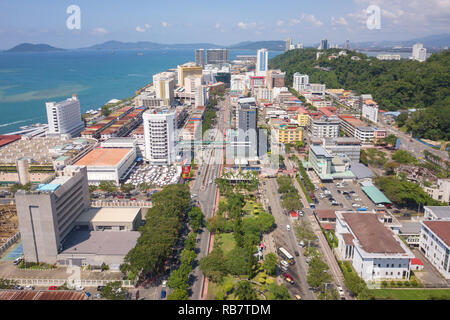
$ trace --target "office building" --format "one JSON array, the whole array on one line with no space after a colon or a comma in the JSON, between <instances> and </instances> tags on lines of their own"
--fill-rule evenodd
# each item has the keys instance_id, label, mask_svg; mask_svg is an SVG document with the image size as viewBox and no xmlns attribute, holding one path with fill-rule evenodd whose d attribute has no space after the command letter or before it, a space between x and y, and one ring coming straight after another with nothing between
<instances>
[{"instance_id":1,"label":"office building","mask_svg":"<svg viewBox=\"0 0 450 320\"><path fill-rule=\"evenodd\" d=\"M283 88L286 86L285 81L286 72L281 72L281 70L269 70L267 73L267 86L269 89L278 88Z\"/></svg>"},{"instance_id":2,"label":"office building","mask_svg":"<svg viewBox=\"0 0 450 320\"><path fill-rule=\"evenodd\" d=\"M427 52L426 48L423 47L423 44L419 43L415 43L412 49L412 55L411 59L421 62L423 62L426 60L427 56Z\"/></svg>"},{"instance_id":3,"label":"office building","mask_svg":"<svg viewBox=\"0 0 450 320\"><path fill-rule=\"evenodd\" d=\"M161 99L165 105L169 105L169 106L173 105L174 101L175 76L175 74L171 72L162 72L164 73L155 74L153 77L153 84L155 91L157 99Z\"/></svg>"},{"instance_id":4,"label":"office building","mask_svg":"<svg viewBox=\"0 0 450 320\"><path fill-rule=\"evenodd\" d=\"M377 57L378 60L401 60L401 56L397 54L378 54Z\"/></svg>"},{"instance_id":5,"label":"office building","mask_svg":"<svg viewBox=\"0 0 450 320\"><path fill-rule=\"evenodd\" d=\"M429 262L442 274L445 279L450 279L450 220L437 220L433 221L421 221L421 231L419 247Z\"/></svg>"},{"instance_id":6,"label":"office building","mask_svg":"<svg viewBox=\"0 0 450 320\"><path fill-rule=\"evenodd\" d=\"M352 115L338 115L341 122L341 127L344 132L349 136L354 137L360 140L364 144L369 144L373 143L375 134L375 129L366 125L363 121L357 119Z\"/></svg>"},{"instance_id":7,"label":"office building","mask_svg":"<svg viewBox=\"0 0 450 320\"><path fill-rule=\"evenodd\" d=\"M429 220L436 221L446 220L450 221L450 206L424 206L424 216L425 220Z\"/></svg>"},{"instance_id":8,"label":"office building","mask_svg":"<svg viewBox=\"0 0 450 320\"><path fill-rule=\"evenodd\" d=\"M230 62L229 55L229 50L227 49L208 49L206 53L206 63L209 64L226 64Z\"/></svg>"},{"instance_id":9,"label":"office building","mask_svg":"<svg viewBox=\"0 0 450 320\"><path fill-rule=\"evenodd\" d=\"M197 49L195 53L195 61L197 66L205 67L205 50L203 49Z\"/></svg>"},{"instance_id":10,"label":"office building","mask_svg":"<svg viewBox=\"0 0 450 320\"><path fill-rule=\"evenodd\" d=\"M297 72L297 73L294 74L293 79L293 88L298 92L304 91L307 90L309 83L309 76L305 74L302 74Z\"/></svg>"},{"instance_id":11,"label":"office building","mask_svg":"<svg viewBox=\"0 0 450 320\"><path fill-rule=\"evenodd\" d=\"M88 208L90 204L90 197L87 178L87 169L83 167L68 166L64 170L61 176L57 177L49 183L45 184L40 184L35 190L29 191L19 190L15 196L18 219L25 260L29 262L37 262L56 263L58 254L62 247L62 243L71 231L79 214Z\"/></svg>"},{"instance_id":12,"label":"office building","mask_svg":"<svg viewBox=\"0 0 450 320\"><path fill-rule=\"evenodd\" d=\"M323 41L322 39L319 47L319 50L327 50L328 48L328 43L327 39L323 39Z\"/></svg>"},{"instance_id":13,"label":"office building","mask_svg":"<svg viewBox=\"0 0 450 320\"><path fill-rule=\"evenodd\" d=\"M297 43L296 48L299 49L303 49L303 43Z\"/></svg>"},{"instance_id":14,"label":"office building","mask_svg":"<svg viewBox=\"0 0 450 320\"><path fill-rule=\"evenodd\" d=\"M362 112L361 117L370 121L374 123L377 123L378 119L379 108L377 104L373 103L369 103L371 104L363 104L362 108Z\"/></svg>"},{"instance_id":15,"label":"office building","mask_svg":"<svg viewBox=\"0 0 450 320\"><path fill-rule=\"evenodd\" d=\"M237 121L236 131L232 132L230 129L228 136L229 145L227 147L227 159L233 159L235 164L245 164L249 161L258 161L258 142L257 119L257 108L253 105L249 103L244 103L245 99L241 99L241 103L239 103L236 115L237 116L236 123Z\"/></svg>"},{"instance_id":16,"label":"office building","mask_svg":"<svg viewBox=\"0 0 450 320\"><path fill-rule=\"evenodd\" d=\"M231 84L230 86L231 94L236 95L238 95L243 94L246 88L246 81L247 77L245 75L239 74L237 75L231 75Z\"/></svg>"},{"instance_id":17,"label":"office building","mask_svg":"<svg viewBox=\"0 0 450 320\"><path fill-rule=\"evenodd\" d=\"M359 163L360 159L361 142L357 139L353 137L338 137L334 138L323 138L323 144L324 148L333 156L346 155L352 162Z\"/></svg>"},{"instance_id":18,"label":"office building","mask_svg":"<svg viewBox=\"0 0 450 320\"><path fill-rule=\"evenodd\" d=\"M257 51L257 55L256 74L258 76L265 76L267 75L268 65L268 50L266 49L261 49Z\"/></svg>"},{"instance_id":19,"label":"office building","mask_svg":"<svg viewBox=\"0 0 450 320\"><path fill-rule=\"evenodd\" d=\"M47 102L46 107L48 123L48 131L49 135L65 135L69 134L71 137L75 137L80 136L81 132L85 127L84 123L81 118L80 103L76 95L73 96L64 101L58 103L54 102Z\"/></svg>"},{"instance_id":20,"label":"office building","mask_svg":"<svg viewBox=\"0 0 450 320\"><path fill-rule=\"evenodd\" d=\"M410 277L410 259L414 258L413 254L409 249L399 238L395 233L383 224L375 213L346 212L336 211L336 227L335 232L338 242L338 246L337 251L341 259L351 261L352 265L359 277L366 281L375 281L404 279L408 280Z\"/></svg>"},{"instance_id":21,"label":"office building","mask_svg":"<svg viewBox=\"0 0 450 320\"><path fill-rule=\"evenodd\" d=\"M344 47L344 49L349 50L350 50L350 41L348 40L347 39Z\"/></svg>"},{"instance_id":22,"label":"office building","mask_svg":"<svg viewBox=\"0 0 450 320\"><path fill-rule=\"evenodd\" d=\"M171 165L175 160L175 151L177 120L177 114L172 110L148 110L143 114L145 149L145 156L147 161L156 165Z\"/></svg>"}]
</instances>

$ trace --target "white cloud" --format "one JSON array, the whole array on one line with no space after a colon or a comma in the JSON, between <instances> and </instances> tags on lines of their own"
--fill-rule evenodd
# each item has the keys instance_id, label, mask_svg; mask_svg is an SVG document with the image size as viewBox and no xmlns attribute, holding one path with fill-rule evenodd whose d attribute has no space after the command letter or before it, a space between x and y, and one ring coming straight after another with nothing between
<instances>
[{"instance_id":1,"label":"white cloud","mask_svg":"<svg viewBox=\"0 0 450 320\"><path fill-rule=\"evenodd\" d=\"M167 28L165 27L170 27L171 25L165 21L161 22L162 27Z\"/></svg>"},{"instance_id":2,"label":"white cloud","mask_svg":"<svg viewBox=\"0 0 450 320\"><path fill-rule=\"evenodd\" d=\"M138 26L136 28L137 33L138 32L144 32L147 30Z\"/></svg>"},{"instance_id":3,"label":"white cloud","mask_svg":"<svg viewBox=\"0 0 450 320\"><path fill-rule=\"evenodd\" d=\"M333 26L338 25L344 26L348 26L348 24L347 20L343 17L335 18L333 15L331 18L331 23Z\"/></svg>"},{"instance_id":4,"label":"white cloud","mask_svg":"<svg viewBox=\"0 0 450 320\"><path fill-rule=\"evenodd\" d=\"M293 26L298 24L302 21L297 19L293 18L295 19L291 19L290 22L290 26Z\"/></svg>"},{"instance_id":5,"label":"white cloud","mask_svg":"<svg viewBox=\"0 0 450 320\"><path fill-rule=\"evenodd\" d=\"M285 23L284 22L283 20L279 20L279 22L278 20L276 24L278 25L276 26L281 26Z\"/></svg>"},{"instance_id":6,"label":"white cloud","mask_svg":"<svg viewBox=\"0 0 450 320\"><path fill-rule=\"evenodd\" d=\"M250 29L256 27L256 23L254 22L247 23L241 22L240 22L236 25L240 28L246 30L246 29Z\"/></svg>"},{"instance_id":7,"label":"white cloud","mask_svg":"<svg viewBox=\"0 0 450 320\"><path fill-rule=\"evenodd\" d=\"M151 27L149 24L145 24L145 28L148 29L152 28Z\"/></svg>"},{"instance_id":8,"label":"white cloud","mask_svg":"<svg viewBox=\"0 0 450 320\"><path fill-rule=\"evenodd\" d=\"M219 30L221 32L225 32L226 31L225 28L222 27L220 23L216 23L215 28Z\"/></svg>"},{"instance_id":9,"label":"white cloud","mask_svg":"<svg viewBox=\"0 0 450 320\"><path fill-rule=\"evenodd\" d=\"M316 27L320 27L324 24L312 14L304 14L304 12L301 16L301 19L311 24Z\"/></svg>"},{"instance_id":10,"label":"white cloud","mask_svg":"<svg viewBox=\"0 0 450 320\"><path fill-rule=\"evenodd\" d=\"M95 35L103 35L108 33L108 32L105 28L99 27L95 28L94 28L91 33Z\"/></svg>"}]
</instances>

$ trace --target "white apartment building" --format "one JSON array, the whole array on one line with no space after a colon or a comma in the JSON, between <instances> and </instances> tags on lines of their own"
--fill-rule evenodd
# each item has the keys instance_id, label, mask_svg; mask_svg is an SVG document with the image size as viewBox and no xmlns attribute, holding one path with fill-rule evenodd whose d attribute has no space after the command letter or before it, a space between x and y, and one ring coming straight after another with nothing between
<instances>
[{"instance_id":1,"label":"white apartment building","mask_svg":"<svg viewBox=\"0 0 450 320\"><path fill-rule=\"evenodd\" d=\"M247 79L246 75L242 75L241 74L237 75L231 75L230 85L230 89L232 94L241 94L245 91L246 87L246 79Z\"/></svg>"},{"instance_id":2,"label":"white apartment building","mask_svg":"<svg viewBox=\"0 0 450 320\"><path fill-rule=\"evenodd\" d=\"M307 91L311 92L312 94L319 95L325 95L326 87L326 85L324 84L309 84L307 88Z\"/></svg>"},{"instance_id":3,"label":"white apartment building","mask_svg":"<svg viewBox=\"0 0 450 320\"><path fill-rule=\"evenodd\" d=\"M449 259L450 253L450 220L440 220L436 221L421 221L421 232L419 245L420 249L424 254L427 259L443 276L446 279L450 279L450 263Z\"/></svg>"},{"instance_id":4,"label":"white apartment building","mask_svg":"<svg viewBox=\"0 0 450 320\"><path fill-rule=\"evenodd\" d=\"M411 59L416 60L420 62L424 62L426 59L427 52L426 48L423 47L423 44L419 43L418 43L414 45L412 49L412 55Z\"/></svg>"},{"instance_id":5,"label":"white apartment building","mask_svg":"<svg viewBox=\"0 0 450 320\"><path fill-rule=\"evenodd\" d=\"M272 102L273 100L273 98L272 89L264 88L260 87L256 89L256 95L258 100L266 101L268 102Z\"/></svg>"},{"instance_id":6,"label":"white apartment building","mask_svg":"<svg viewBox=\"0 0 450 320\"><path fill-rule=\"evenodd\" d=\"M364 118L374 123L377 123L378 117L379 109L378 105L374 104L363 104L362 109L362 118Z\"/></svg>"},{"instance_id":7,"label":"white apartment building","mask_svg":"<svg viewBox=\"0 0 450 320\"><path fill-rule=\"evenodd\" d=\"M450 204L450 179L438 179L436 185L429 187L423 187L424 191L425 191L434 199L445 203Z\"/></svg>"},{"instance_id":8,"label":"white apartment building","mask_svg":"<svg viewBox=\"0 0 450 320\"><path fill-rule=\"evenodd\" d=\"M308 125L308 130L311 137L322 138L334 138L339 136L340 124L339 120L334 117L328 117L330 118L323 117L319 119L314 119L310 117Z\"/></svg>"},{"instance_id":9,"label":"white apartment building","mask_svg":"<svg viewBox=\"0 0 450 320\"><path fill-rule=\"evenodd\" d=\"M257 51L257 57L256 72L257 76L265 76L267 75L268 67L268 50L266 49L261 49Z\"/></svg>"},{"instance_id":10,"label":"white apartment building","mask_svg":"<svg viewBox=\"0 0 450 320\"><path fill-rule=\"evenodd\" d=\"M335 233L338 240L338 253L342 259L351 261L354 268L358 275L365 281L375 281L405 279L409 279L410 275L410 259L414 258L413 254L409 249L398 237L392 230L383 225L375 213L367 212L368 213L337 211L336 213L336 226Z\"/></svg>"},{"instance_id":11,"label":"white apartment building","mask_svg":"<svg viewBox=\"0 0 450 320\"><path fill-rule=\"evenodd\" d=\"M294 74L293 79L293 88L298 92L304 91L308 89L307 88L309 84L309 76L305 74L301 74L297 72L297 73Z\"/></svg>"},{"instance_id":12,"label":"white apartment building","mask_svg":"<svg viewBox=\"0 0 450 320\"><path fill-rule=\"evenodd\" d=\"M191 94L196 92L196 89L202 85L202 78L193 76L188 76L190 77L186 77L184 81L185 87L185 92Z\"/></svg>"},{"instance_id":13,"label":"white apartment building","mask_svg":"<svg viewBox=\"0 0 450 320\"><path fill-rule=\"evenodd\" d=\"M177 124L177 115L175 111L171 110L162 111L156 110L147 110L143 115L145 148L145 156L147 161L153 164L160 165L171 165L175 160L176 153L175 150L175 140L177 136L176 132Z\"/></svg>"},{"instance_id":14,"label":"white apartment building","mask_svg":"<svg viewBox=\"0 0 450 320\"><path fill-rule=\"evenodd\" d=\"M163 100L166 105L173 105L174 101L175 76L173 72L162 72L153 76L153 84L156 94L156 98Z\"/></svg>"},{"instance_id":15,"label":"white apartment building","mask_svg":"<svg viewBox=\"0 0 450 320\"><path fill-rule=\"evenodd\" d=\"M81 132L85 127L84 123L81 118L80 103L76 95L73 96L64 101L58 103L54 102L47 102L46 107L48 123L48 133L51 135L58 135L69 134L73 137L79 136Z\"/></svg>"}]
</instances>

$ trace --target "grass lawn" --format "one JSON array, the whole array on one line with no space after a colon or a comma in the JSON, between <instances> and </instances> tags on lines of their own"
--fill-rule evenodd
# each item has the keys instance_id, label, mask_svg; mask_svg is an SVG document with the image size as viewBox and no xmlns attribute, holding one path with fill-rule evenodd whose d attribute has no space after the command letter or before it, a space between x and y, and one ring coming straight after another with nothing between
<instances>
[{"instance_id":1,"label":"grass lawn","mask_svg":"<svg viewBox=\"0 0 450 320\"><path fill-rule=\"evenodd\" d=\"M216 300L217 295L223 288L228 283L232 283L234 287L235 283L236 285L237 279L232 276L229 275L224 277L222 283L220 284L215 283L211 281L209 281L208 288L207 300ZM234 294L230 294L229 296L228 294L227 300L235 300Z\"/></svg>"},{"instance_id":2,"label":"grass lawn","mask_svg":"<svg viewBox=\"0 0 450 320\"><path fill-rule=\"evenodd\" d=\"M234 249L235 245L235 241L232 233L224 233L220 234L220 239L222 243L221 248L223 251L225 255L233 249Z\"/></svg>"},{"instance_id":3,"label":"grass lawn","mask_svg":"<svg viewBox=\"0 0 450 320\"><path fill-rule=\"evenodd\" d=\"M450 299L450 289L379 289L370 291L375 295L376 299L385 300L426 300L432 297L437 297L440 299Z\"/></svg>"}]
</instances>

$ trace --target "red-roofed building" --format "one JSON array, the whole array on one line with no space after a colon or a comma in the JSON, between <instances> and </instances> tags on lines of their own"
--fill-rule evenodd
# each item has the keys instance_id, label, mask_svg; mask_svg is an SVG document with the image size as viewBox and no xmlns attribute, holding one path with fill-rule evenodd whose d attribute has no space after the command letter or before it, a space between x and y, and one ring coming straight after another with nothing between
<instances>
[{"instance_id":1,"label":"red-roofed building","mask_svg":"<svg viewBox=\"0 0 450 320\"><path fill-rule=\"evenodd\" d=\"M295 211L290 211L290 218L293 220L298 220L299 216L299 214Z\"/></svg>"},{"instance_id":2,"label":"red-roofed building","mask_svg":"<svg viewBox=\"0 0 450 320\"><path fill-rule=\"evenodd\" d=\"M438 221L421 221L421 231L419 243L419 247L429 262L443 275L445 279L450 279L450 259L449 255L450 249L450 220L440 220Z\"/></svg>"},{"instance_id":3,"label":"red-roofed building","mask_svg":"<svg viewBox=\"0 0 450 320\"><path fill-rule=\"evenodd\" d=\"M13 142L21 139L21 136L19 135L0 135L0 148L5 146Z\"/></svg>"},{"instance_id":4,"label":"red-roofed building","mask_svg":"<svg viewBox=\"0 0 450 320\"><path fill-rule=\"evenodd\" d=\"M320 225L322 226L320 227L327 231L331 231L333 230L334 232L335 226L333 224L327 223L321 223Z\"/></svg>"},{"instance_id":5,"label":"red-roofed building","mask_svg":"<svg viewBox=\"0 0 450 320\"><path fill-rule=\"evenodd\" d=\"M412 258L410 262L410 266L411 270L423 270L424 266L423 262L418 258Z\"/></svg>"},{"instance_id":6,"label":"red-roofed building","mask_svg":"<svg viewBox=\"0 0 450 320\"><path fill-rule=\"evenodd\" d=\"M318 108L318 111L325 115L325 116L329 117L335 115L336 115L337 109L336 107L320 107L322 108Z\"/></svg>"}]
</instances>

